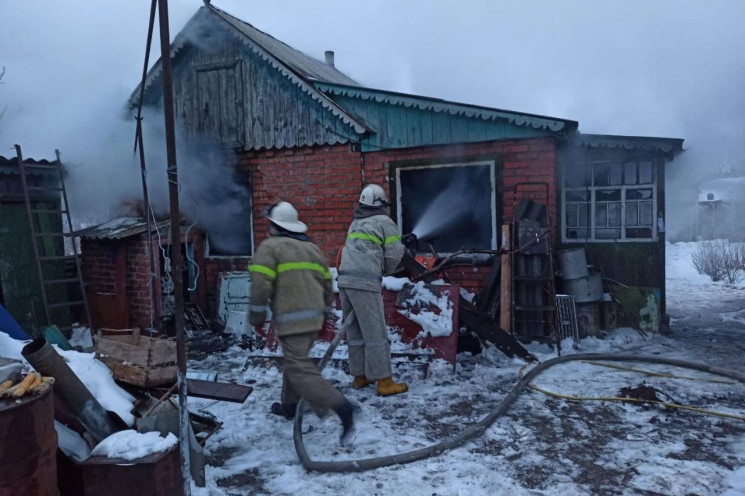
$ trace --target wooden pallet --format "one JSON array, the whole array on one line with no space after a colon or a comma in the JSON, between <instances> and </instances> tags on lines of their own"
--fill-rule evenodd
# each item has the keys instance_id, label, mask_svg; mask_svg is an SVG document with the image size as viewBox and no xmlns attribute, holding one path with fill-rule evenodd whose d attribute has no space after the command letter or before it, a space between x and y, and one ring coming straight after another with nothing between
<instances>
[{"instance_id":1,"label":"wooden pallet","mask_svg":"<svg viewBox=\"0 0 745 496\"><path fill-rule=\"evenodd\" d=\"M172 384L176 382L177 376L176 353L176 343L174 339L141 335L139 328L122 330L106 329L100 329L96 339L96 350L98 358L102 361L112 370L115 380L141 387L148 388Z\"/></svg>"}]
</instances>

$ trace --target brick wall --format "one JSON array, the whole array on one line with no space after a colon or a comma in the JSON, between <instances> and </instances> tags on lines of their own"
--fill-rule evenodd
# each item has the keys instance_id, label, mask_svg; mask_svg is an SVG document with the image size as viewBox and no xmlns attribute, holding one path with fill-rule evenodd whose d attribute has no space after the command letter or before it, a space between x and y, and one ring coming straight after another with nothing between
<instances>
[{"instance_id":1,"label":"brick wall","mask_svg":"<svg viewBox=\"0 0 745 496\"><path fill-rule=\"evenodd\" d=\"M110 240L99 240L83 239L81 245L81 264L84 280L86 283L89 294L96 293L115 293L116 269L116 262L117 248L116 243Z\"/></svg>"},{"instance_id":2,"label":"brick wall","mask_svg":"<svg viewBox=\"0 0 745 496\"><path fill-rule=\"evenodd\" d=\"M87 287L94 327L131 328L135 327L148 328L151 322L150 279L150 266L147 235L140 235L118 240L100 239L83 239L82 244L82 268ZM185 301L194 301L205 312L209 283L207 266L204 256L204 238L202 233L192 229L187 242L194 243L194 260L201 268L196 291ZM155 327L160 328L161 303L160 299L161 291L160 278L156 277L156 299L152 311L152 316ZM160 274L160 252L157 237L153 236L150 241L155 249L155 273ZM164 246L169 244L169 238L164 236L162 240Z\"/></svg>"},{"instance_id":3,"label":"brick wall","mask_svg":"<svg viewBox=\"0 0 745 496\"><path fill-rule=\"evenodd\" d=\"M513 210L513 192L515 184L522 182L544 181L549 183L549 210L555 225L558 218L556 198L557 181L555 140L551 137L423 147L362 153L353 151L351 145L319 146L288 150L274 150L242 154L237 159L237 167L252 178L254 226L257 246L268 234L268 222L261 214L267 206L280 199L291 202L299 211L301 220L309 224L311 236L333 265L339 247L343 244L352 212L357 203L360 188L365 183L376 182L389 191L389 173L391 163L402 162L443 163L493 159L497 164L498 195L502 198L497 225L511 221ZM450 274L453 279L472 291L477 291L485 280L488 268L484 267L475 271L470 268L453 269ZM520 196L540 199L540 187L527 187ZM218 266L209 260L210 281L217 281Z\"/></svg>"}]
</instances>

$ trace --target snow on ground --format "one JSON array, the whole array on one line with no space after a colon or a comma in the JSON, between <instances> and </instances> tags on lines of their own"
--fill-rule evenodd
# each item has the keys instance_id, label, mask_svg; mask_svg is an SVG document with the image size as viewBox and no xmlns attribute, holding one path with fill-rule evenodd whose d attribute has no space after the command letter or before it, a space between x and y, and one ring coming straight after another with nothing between
<instances>
[{"instance_id":1,"label":"snow on ground","mask_svg":"<svg viewBox=\"0 0 745 496\"><path fill-rule=\"evenodd\" d=\"M666 274L668 287L667 304L670 308L683 308L691 306L698 308L706 308L706 302L735 298L745 298L745 283L734 285L729 285L722 282L712 282L708 276L698 273L691 262L691 253L699 243L693 242L687 242L671 243L667 242L666 247Z\"/></svg>"},{"instance_id":2,"label":"snow on ground","mask_svg":"<svg viewBox=\"0 0 745 496\"><path fill-rule=\"evenodd\" d=\"M664 407L604 401L567 401L532 391L523 393L507 414L496 421L483 436L447 453L411 464L351 474L308 473L300 465L292 442L292 423L267 412L271 403L279 399L281 380L279 353L233 349L189 364L192 370L217 370L220 379L253 385L254 391L243 405L191 398L190 409L215 415L225 426L207 442L207 488L194 488L193 494L201 496L265 494L466 495L576 495L745 494L745 421ZM524 363L489 348L479 355L459 354L456 371L447 363L414 356L395 358L395 377L409 383L409 393L387 398L376 397L374 387L354 391L344 370L346 346L340 345L323 375L362 408L353 442L347 446L338 445L339 423L333 414L322 420L306 413L303 438L313 460L336 460L381 456L419 448L447 439L488 414L514 386ZM710 281L690 267L691 244L668 244L668 307L673 317L673 337L653 336L645 340L631 329L621 329L604 338L582 339L579 352L629 353L685 359L743 371L742 335L745 325L738 318L745 309L745 290ZM534 380L535 385L560 394L595 397L618 396L621 387L652 386L668 401L729 414L745 416L745 385L691 370L640 363L621 364L632 368L675 374L676 378L658 377L581 362L574 362L554 367ZM543 361L556 355L549 346L534 344L528 348ZM393 352L413 352L394 337ZM319 342L311 353L320 357L327 345ZM576 353L568 341L562 349Z\"/></svg>"}]
</instances>

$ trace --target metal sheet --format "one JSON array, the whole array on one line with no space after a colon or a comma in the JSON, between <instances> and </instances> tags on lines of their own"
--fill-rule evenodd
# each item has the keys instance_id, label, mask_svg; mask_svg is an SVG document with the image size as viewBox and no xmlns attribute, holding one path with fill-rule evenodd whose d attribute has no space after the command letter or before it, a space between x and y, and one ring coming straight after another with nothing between
<instances>
[{"instance_id":1,"label":"metal sheet","mask_svg":"<svg viewBox=\"0 0 745 496\"><path fill-rule=\"evenodd\" d=\"M225 272L220 274L218 288L218 317L223 322L227 322L229 313L232 311L244 312L248 315L250 302L251 277L249 272L235 271L237 272Z\"/></svg>"}]
</instances>

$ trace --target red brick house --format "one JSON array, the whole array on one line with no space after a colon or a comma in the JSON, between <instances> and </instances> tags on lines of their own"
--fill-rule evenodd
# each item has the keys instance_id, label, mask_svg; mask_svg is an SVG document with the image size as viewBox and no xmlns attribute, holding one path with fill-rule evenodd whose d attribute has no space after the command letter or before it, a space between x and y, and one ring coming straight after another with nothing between
<instances>
[{"instance_id":1,"label":"red brick house","mask_svg":"<svg viewBox=\"0 0 745 496\"><path fill-rule=\"evenodd\" d=\"M332 52L327 52L325 61L317 60L211 5L201 7L172 43L176 117L187 134L179 138L222 146L237 175L250 185L251 204L246 206L245 222L252 223L252 247L264 240L268 229L261 210L280 198L292 202L332 264L344 239L361 185L376 181L389 190L393 216L405 233L425 219L432 204L437 204L434 223L439 227L433 243L438 252L450 253L461 247L497 249L501 224L512 222L515 184L530 182L546 182L549 198L544 198L540 187L526 187L522 191L547 205L553 224L552 241L554 248L585 246L591 263L602 266L607 275L630 286L656 292L658 309L664 316L664 165L682 150L682 140L580 134L577 121L446 101L440 99L366 88L335 68ZM215 315L218 273L246 269L251 253L217 253L209 251L209 220L200 226L207 234L204 268L208 312ZM157 108L161 101L160 64L156 63L146 78L143 105ZM468 268L452 270L449 276L470 290L480 289L488 270ZM137 105L138 88L129 104Z\"/></svg>"}]
</instances>

